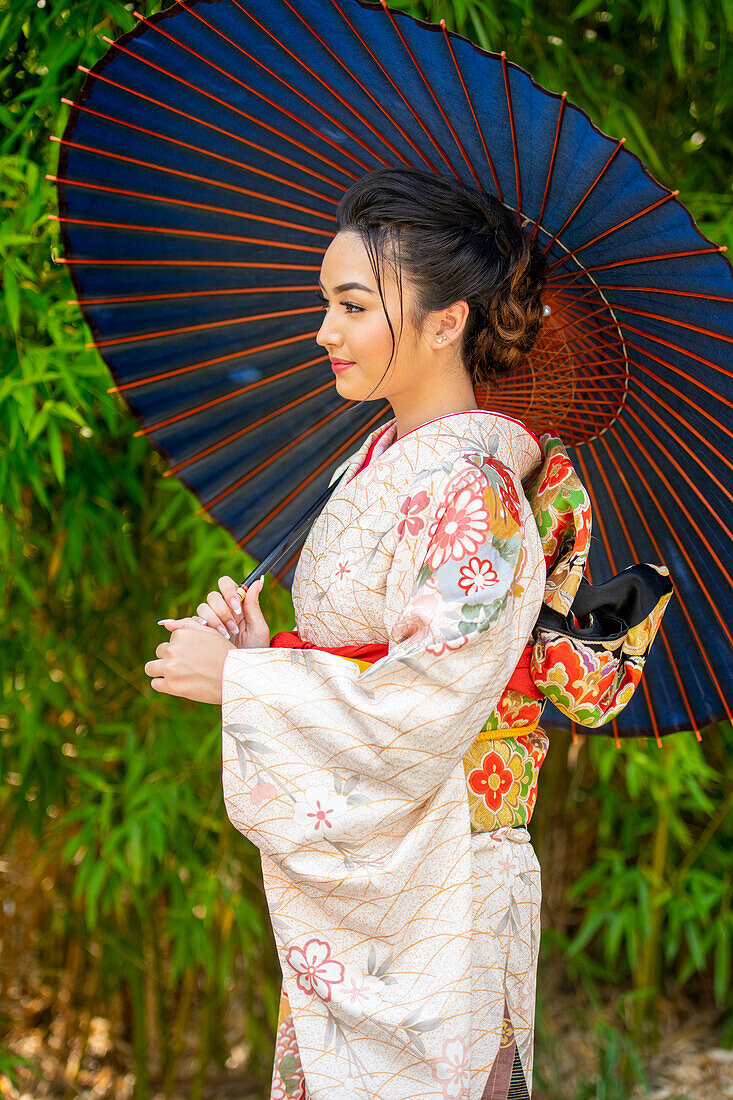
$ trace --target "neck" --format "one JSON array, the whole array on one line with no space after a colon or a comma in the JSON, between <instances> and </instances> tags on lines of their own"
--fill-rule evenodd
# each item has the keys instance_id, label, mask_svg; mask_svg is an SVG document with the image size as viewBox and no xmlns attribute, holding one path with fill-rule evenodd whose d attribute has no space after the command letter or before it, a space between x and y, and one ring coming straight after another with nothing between
<instances>
[{"instance_id":1,"label":"neck","mask_svg":"<svg viewBox=\"0 0 733 1100\"><path fill-rule=\"evenodd\" d=\"M473 387L468 377L464 373L463 378L440 386L434 385L434 376L428 379L431 384L420 391L396 395L390 395L388 399L394 413L396 425L396 440L420 426L446 414L478 409Z\"/></svg>"}]
</instances>

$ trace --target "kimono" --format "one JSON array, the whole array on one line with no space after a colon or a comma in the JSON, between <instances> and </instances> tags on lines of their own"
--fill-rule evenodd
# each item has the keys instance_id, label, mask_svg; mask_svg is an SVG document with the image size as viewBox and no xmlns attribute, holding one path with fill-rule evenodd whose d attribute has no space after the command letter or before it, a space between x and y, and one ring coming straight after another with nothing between
<instances>
[{"instance_id":1,"label":"kimono","mask_svg":"<svg viewBox=\"0 0 733 1100\"><path fill-rule=\"evenodd\" d=\"M640 566L643 594L632 628L605 641L596 628L604 615L574 615L590 538L589 500L558 438L534 436L520 421L478 409L444 415L397 438L395 419L372 432L330 479L335 489L307 535L291 587L297 632L274 636L270 647L229 650L222 679L223 791L228 818L261 852L263 880L282 972L282 993L270 1098L505 1100L531 1096L536 973L540 934L541 871L527 830L549 737L538 725L546 695L587 724L604 721L629 700L671 588L664 567Z\"/></svg>"}]
</instances>

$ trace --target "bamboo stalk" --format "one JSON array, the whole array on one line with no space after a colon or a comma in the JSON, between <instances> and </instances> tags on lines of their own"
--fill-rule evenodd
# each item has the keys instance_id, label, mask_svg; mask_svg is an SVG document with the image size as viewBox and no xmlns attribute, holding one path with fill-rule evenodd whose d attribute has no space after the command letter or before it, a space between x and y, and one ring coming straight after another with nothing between
<instances>
[{"instance_id":1,"label":"bamboo stalk","mask_svg":"<svg viewBox=\"0 0 733 1100\"><path fill-rule=\"evenodd\" d=\"M172 1026L169 1048L170 1053L168 1062L164 1070L163 1085L163 1093L166 1100L171 1100L175 1085L175 1072L182 1049L184 1033L190 1011L191 1001L195 978L195 970L190 970L181 978L175 1015Z\"/></svg>"},{"instance_id":2,"label":"bamboo stalk","mask_svg":"<svg viewBox=\"0 0 733 1100\"><path fill-rule=\"evenodd\" d=\"M211 1003L208 994L208 989L205 989L201 1011L199 1026L199 1058L196 1072L191 1087L191 1100L202 1100L206 1073L208 1066L210 1052L209 1048L210 1016Z\"/></svg>"},{"instance_id":3,"label":"bamboo stalk","mask_svg":"<svg viewBox=\"0 0 733 1100\"><path fill-rule=\"evenodd\" d=\"M650 933L642 945L633 977L633 983L637 995L634 1000L633 1024L636 1034L640 1039L644 1023L650 1023L656 1036L658 1029L658 1018L654 999L659 992L662 952L659 933L662 920L661 896L666 888L665 876L669 844L670 822L669 799L663 798L658 803L658 819L654 830L649 901L650 913ZM663 759L663 767L669 766Z\"/></svg>"}]
</instances>

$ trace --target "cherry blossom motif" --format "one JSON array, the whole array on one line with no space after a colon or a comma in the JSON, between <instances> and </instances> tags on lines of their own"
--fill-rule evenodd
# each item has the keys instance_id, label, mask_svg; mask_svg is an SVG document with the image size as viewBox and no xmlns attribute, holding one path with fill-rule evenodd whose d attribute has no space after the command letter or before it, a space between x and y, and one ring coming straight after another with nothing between
<instances>
[{"instance_id":1,"label":"cherry blossom motif","mask_svg":"<svg viewBox=\"0 0 733 1100\"><path fill-rule=\"evenodd\" d=\"M294 810L294 822L304 830L306 838L310 840L318 840L324 837L332 839L343 834L344 817L348 809L348 804L345 797L329 790L326 786L314 786L306 789L304 799L295 803Z\"/></svg>"},{"instance_id":2,"label":"cherry blossom motif","mask_svg":"<svg viewBox=\"0 0 733 1100\"><path fill-rule=\"evenodd\" d=\"M525 974L520 983L513 988L511 996L513 1007L517 1015L523 1017L531 1015L535 1005L536 993L536 983L534 970L530 968Z\"/></svg>"},{"instance_id":3,"label":"cherry blossom motif","mask_svg":"<svg viewBox=\"0 0 733 1100\"><path fill-rule=\"evenodd\" d=\"M434 1079L442 1085L442 1094L445 1100L467 1100L469 1095L470 1079L470 1055L464 1039L461 1037L445 1040L440 1058L432 1060Z\"/></svg>"},{"instance_id":4,"label":"cherry blossom motif","mask_svg":"<svg viewBox=\"0 0 733 1100\"><path fill-rule=\"evenodd\" d=\"M346 964L345 969L344 980L342 984L334 989L332 994L333 1000L347 1007L357 1009L364 1012L368 1012L380 1008L384 986L381 980L373 975L364 975L360 968L355 964Z\"/></svg>"},{"instance_id":5,"label":"cherry blossom motif","mask_svg":"<svg viewBox=\"0 0 733 1100\"><path fill-rule=\"evenodd\" d=\"M475 556L470 558L468 564L460 567L458 585L468 596L495 586L500 581L492 562L486 559Z\"/></svg>"},{"instance_id":6,"label":"cherry blossom motif","mask_svg":"<svg viewBox=\"0 0 733 1100\"><path fill-rule=\"evenodd\" d=\"M297 946L291 947L286 953L286 961L297 973L296 981L299 988L307 994L312 993L324 1000L331 1000L333 987L343 982L344 974L344 965L330 957L330 944L316 938L307 941L302 948Z\"/></svg>"},{"instance_id":7,"label":"cherry blossom motif","mask_svg":"<svg viewBox=\"0 0 733 1100\"><path fill-rule=\"evenodd\" d=\"M426 653L436 656L440 656L449 651L458 650L468 643L468 638L464 635L454 639L443 639L438 643L426 647Z\"/></svg>"},{"instance_id":8,"label":"cherry blossom motif","mask_svg":"<svg viewBox=\"0 0 733 1100\"><path fill-rule=\"evenodd\" d=\"M452 501L439 510L434 521L429 530L431 542L426 562L431 570L435 571L445 562L452 559L459 561L473 553L488 540L490 529L490 520L482 495L469 486L460 490Z\"/></svg>"},{"instance_id":9,"label":"cherry blossom motif","mask_svg":"<svg viewBox=\"0 0 733 1100\"><path fill-rule=\"evenodd\" d=\"M276 797L278 793L277 789L273 783L258 783L252 790L250 794L250 800L255 805L259 805L267 799Z\"/></svg>"},{"instance_id":10,"label":"cherry blossom motif","mask_svg":"<svg viewBox=\"0 0 733 1100\"><path fill-rule=\"evenodd\" d=\"M416 534L423 528L425 521L418 516L428 507L430 498L425 490L421 490L413 496L406 498L400 509L400 514L404 517L397 525L397 536L402 539L406 529L412 535Z\"/></svg>"},{"instance_id":11,"label":"cherry blossom motif","mask_svg":"<svg viewBox=\"0 0 733 1100\"><path fill-rule=\"evenodd\" d=\"M398 452L396 448L393 453L387 455L386 451L382 454L378 456L372 456L372 459L367 467L358 473L362 485L367 486L373 483L384 483L389 481L394 477L393 465L395 460L398 456Z\"/></svg>"},{"instance_id":12,"label":"cherry blossom motif","mask_svg":"<svg viewBox=\"0 0 733 1100\"><path fill-rule=\"evenodd\" d=\"M499 887L512 884L517 874L517 866L511 854L506 852L493 857L489 862L488 874L492 881Z\"/></svg>"},{"instance_id":13,"label":"cherry blossom motif","mask_svg":"<svg viewBox=\"0 0 733 1100\"><path fill-rule=\"evenodd\" d=\"M335 568L329 576L329 583L336 588L344 588L348 581L353 579L355 574L352 561L348 557L342 556L338 558Z\"/></svg>"}]
</instances>

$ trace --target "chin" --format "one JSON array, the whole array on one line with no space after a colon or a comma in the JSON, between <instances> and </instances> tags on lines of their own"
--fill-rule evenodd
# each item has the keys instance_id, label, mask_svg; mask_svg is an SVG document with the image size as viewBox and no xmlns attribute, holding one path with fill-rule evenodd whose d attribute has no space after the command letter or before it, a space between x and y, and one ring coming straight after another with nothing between
<instances>
[{"instance_id":1,"label":"chin","mask_svg":"<svg viewBox=\"0 0 733 1100\"><path fill-rule=\"evenodd\" d=\"M353 373L350 369L349 371L334 374L334 379L336 386L339 391L346 391L353 387L353 383L349 380L348 376Z\"/></svg>"}]
</instances>

